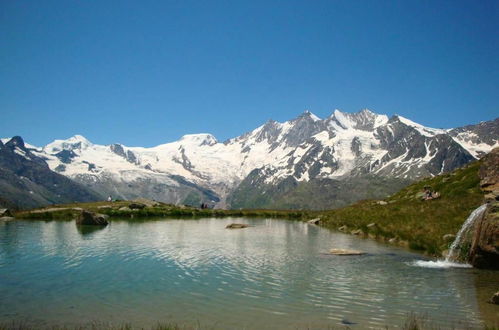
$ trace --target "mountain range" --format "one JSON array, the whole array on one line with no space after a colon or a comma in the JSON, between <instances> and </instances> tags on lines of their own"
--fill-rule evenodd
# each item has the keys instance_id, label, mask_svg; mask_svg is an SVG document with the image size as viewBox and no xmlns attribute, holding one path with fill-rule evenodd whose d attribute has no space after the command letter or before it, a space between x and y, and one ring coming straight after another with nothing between
<instances>
[{"instance_id":1,"label":"mountain range","mask_svg":"<svg viewBox=\"0 0 499 330\"><path fill-rule=\"evenodd\" d=\"M451 171L481 157L499 144L499 118L477 124L451 129L429 128L397 115L390 117L365 109L355 113L347 113L336 110L327 118L321 119L307 110L296 118L282 123L271 120L257 128L240 136L220 143L212 134L197 134L185 135L177 141L150 148L126 146L118 143L110 145L93 144L80 134L65 140L57 140L43 147L25 145L21 138L3 139L0 145L1 184L7 187L20 178L39 184L35 179L18 170L19 163L35 164L42 171L59 180L66 179L74 185L68 194L64 191L40 190L40 198L28 203L18 203L26 194L14 198L2 188L0 199L23 206L61 202L64 198L73 200L103 199L109 195L118 199L131 199L144 197L170 203L197 205L204 203L223 208L303 208L322 209L339 207L364 198L381 198L393 193L414 180ZM38 195L30 184L20 185L16 182L18 191L28 191L28 195ZM16 164L10 158L18 159Z\"/></svg>"}]
</instances>

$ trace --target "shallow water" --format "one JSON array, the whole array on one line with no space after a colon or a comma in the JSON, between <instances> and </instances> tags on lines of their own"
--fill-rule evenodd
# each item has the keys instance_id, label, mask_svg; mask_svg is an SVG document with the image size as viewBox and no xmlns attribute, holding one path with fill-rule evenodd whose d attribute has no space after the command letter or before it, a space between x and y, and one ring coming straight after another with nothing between
<instances>
[{"instance_id":1,"label":"shallow water","mask_svg":"<svg viewBox=\"0 0 499 330\"><path fill-rule=\"evenodd\" d=\"M248 219L201 219L197 220L163 220L140 222L114 221L104 229L92 230L77 228L74 222L13 221L0 224L0 323L14 320L43 325L60 324L80 324L95 321L114 323L130 322L137 326L150 326L160 321L225 329L298 328L318 328L346 325L358 329L403 325L409 312L424 315L436 326L461 328L465 327L480 328L484 318L477 295L476 282L477 275L487 275L489 285L499 288L499 273L462 268L428 268L416 266L425 258L413 253L299 222L280 220ZM333 248L359 249L368 253L361 256L333 256L326 253ZM229 230L224 227L231 222L250 223L252 228Z\"/></svg>"}]
</instances>

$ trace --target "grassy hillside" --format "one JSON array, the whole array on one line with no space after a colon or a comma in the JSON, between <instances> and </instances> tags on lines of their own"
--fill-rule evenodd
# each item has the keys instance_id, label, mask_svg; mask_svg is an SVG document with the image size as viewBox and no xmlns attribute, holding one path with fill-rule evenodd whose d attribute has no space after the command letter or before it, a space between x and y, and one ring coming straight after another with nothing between
<instances>
[{"instance_id":1,"label":"grassy hillside","mask_svg":"<svg viewBox=\"0 0 499 330\"><path fill-rule=\"evenodd\" d=\"M402 179L373 176L354 177L344 180L322 179L313 179L309 181L299 182L290 177L280 182L275 185L263 182L257 178L256 179L250 175L237 188L229 197L228 201L232 208L290 209L326 210L350 205L354 202L368 198L384 198L408 185L411 181Z\"/></svg>"},{"instance_id":2,"label":"grassy hillside","mask_svg":"<svg viewBox=\"0 0 499 330\"><path fill-rule=\"evenodd\" d=\"M349 232L361 230L360 235L366 235L370 237L385 240L402 245L406 245L413 249L421 250L433 255L439 255L446 250L451 242L444 240L443 236L447 234L456 234L470 213L483 202L483 194L480 189L478 173L480 165L479 160L463 168L450 173L420 181L405 188L385 200L388 204L382 205L377 201L362 201L344 208L321 213L322 224L327 227L337 229L344 226L343 230ZM441 195L440 199L422 201L422 193L425 186L430 186L433 191L438 191ZM373 223L377 225L367 226Z\"/></svg>"}]
</instances>

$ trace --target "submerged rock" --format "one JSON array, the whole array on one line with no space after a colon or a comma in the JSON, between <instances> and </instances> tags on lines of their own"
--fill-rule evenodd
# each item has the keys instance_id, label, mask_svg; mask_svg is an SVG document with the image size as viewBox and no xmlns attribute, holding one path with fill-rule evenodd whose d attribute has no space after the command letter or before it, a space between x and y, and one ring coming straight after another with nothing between
<instances>
[{"instance_id":1,"label":"submerged rock","mask_svg":"<svg viewBox=\"0 0 499 330\"><path fill-rule=\"evenodd\" d=\"M82 210L79 216L77 217L76 222L77 225L89 225L106 226L108 223L108 216L106 215L96 213L85 210Z\"/></svg>"},{"instance_id":2,"label":"submerged rock","mask_svg":"<svg viewBox=\"0 0 499 330\"><path fill-rule=\"evenodd\" d=\"M318 225L320 222L320 218L314 218L316 219L312 219L308 221L307 222L307 223L312 224Z\"/></svg>"},{"instance_id":3,"label":"submerged rock","mask_svg":"<svg viewBox=\"0 0 499 330\"><path fill-rule=\"evenodd\" d=\"M347 256L352 255L361 255L365 254L365 252L357 250L343 249L331 249L329 252L330 254L335 255Z\"/></svg>"},{"instance_id":4,"label":"submerged rock","mask_svg":"<svg viewBox=\"0 0 499 330\"><path fill-rule=\"evenodd\" d=\"M243 224L233 223L228 225L224 228L229 229L240 229L249 227L249 225L245 224Z\"/></svg>"}]
</instances>

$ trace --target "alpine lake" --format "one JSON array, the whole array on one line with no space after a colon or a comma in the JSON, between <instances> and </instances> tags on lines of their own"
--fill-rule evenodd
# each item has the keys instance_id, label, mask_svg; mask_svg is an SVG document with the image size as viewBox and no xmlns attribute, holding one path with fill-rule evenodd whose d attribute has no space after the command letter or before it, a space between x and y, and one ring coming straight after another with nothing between
<instances>
[{"instance_id":1,"label":"alpine lake","mask_svg":"<svg viewBox=\"0 0 499 330\"><path fill-rule=\"evenodd\" d=\"M417 266L418 262L429 258L413 252L330 230L298 221L246 218L196 219L112 220L107 227L77 227L73 221L35 221L21 220L0 222L0 324L20 323L40 327L62 326L76 327L88 324L129 324L133 327L152 327L160 322L177 324L181 327L216 329L248 329L399 328L412 316L424 319L433 327L482 329L487 325L499 325L499 307L486 302L499 288L499 273L469 268L429 268ZM367 254L352 256L330 255L329 251L334 248L362 250ZM229 223L243 223L251 226L243 229L225 229Z\"/></svg>"}]
</instances>

